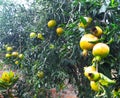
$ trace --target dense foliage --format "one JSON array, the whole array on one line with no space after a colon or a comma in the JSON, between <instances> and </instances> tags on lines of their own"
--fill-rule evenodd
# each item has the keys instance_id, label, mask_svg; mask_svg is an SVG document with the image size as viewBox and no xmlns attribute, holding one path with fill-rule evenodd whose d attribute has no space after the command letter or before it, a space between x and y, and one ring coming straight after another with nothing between
<instances>
[{"instance_id":1,"label":"dense foliage","mask_svg":"<svg viewBox=\"0 0 120 98\"><path fill-rule=\"evenodd\" d=\"M120 27L119 29L120 21L120 4L119 0L34 0L34 2L30 3L28 8L25 7L25 5L21 5L15 4L11 2L5 2L1 3L0 26L0 41L1 51L0 55L5 64L9 65L10 69L17 70L20 78L17 84L17 91L20 98L35 98L39 98L39 96L43 97L48 89L55 87L59 90L65 88L64 83L65 79L69 79L69 82L75 86L76 90L79 90L78 94L79 98L93 98L96 92L91 91L90 85L88 79L84 75L84 67L92 65L93 56L90 50L86 58L81 55L82 51L79 45L79 42L82 36L87 33L91 33L91 29L95 26L101 27L103 31L103 35L99 39L99 41L108 44L110 48L110 54L99 63L99 71L110 78L116 80L116 84L111 86L106 89L108 93L101 97L103 98L107 96L109 98L113 96L111 92L115 89L119 90L120 86L120 51L119 53L120 47ZM84 17L92 17L92 22L88 27L84 29L79 27L78 25L80 22L87 23ZM23 54L24 56L22 59L15 57L6 58L4 55L7 53L12 53L12 51L16 51L20 54ZM45 38L41 39L36 37L34 38L30 38L30 32L35 32L36 34L40 33ZM56 25L50 29L47 24L50 19L52 19L56 20ZM57 35L56 30L58 27L62 27L64 30L63 34L59 36ZM8 52L5 50L6 45L14 48L13 50ZM37 75L41 72L43 72L43 76ZM14 62L18 61L18 63Z\"/></svg>"}]
</instances>

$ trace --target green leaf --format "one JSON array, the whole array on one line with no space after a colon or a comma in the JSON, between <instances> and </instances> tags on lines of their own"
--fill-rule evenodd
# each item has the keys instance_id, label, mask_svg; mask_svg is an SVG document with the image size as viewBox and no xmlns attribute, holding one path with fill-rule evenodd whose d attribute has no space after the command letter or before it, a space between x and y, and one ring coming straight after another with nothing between
<instances>
[{"instance_id":1,"label":"green leaf","mask_svg":"<svg viewBox=\"0 0 120 98\"><path fill-rule=\"evenodd\" d=\"M82 16L80 18L82 23L85 25L87 24L87 23L86 19Z\"/></svg>"}]
</instances>

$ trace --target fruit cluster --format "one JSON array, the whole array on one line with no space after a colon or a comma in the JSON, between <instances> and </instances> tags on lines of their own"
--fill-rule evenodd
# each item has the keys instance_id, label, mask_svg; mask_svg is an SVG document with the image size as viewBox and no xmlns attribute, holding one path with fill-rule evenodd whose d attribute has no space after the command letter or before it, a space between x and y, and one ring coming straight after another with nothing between
<instances>
[{"instance_id":1,"label":"fruit cluster","mask_svg":"<svg viewBox=\"0 0 120 98\"><path fill-rule=\"evenodd\" d=\"M16 51L13 51L13 47L11 46L6 45L5 47L6 51L5 57L8 59L12 59L15 64L18 65L20 60L21 60L25 57L24 56L23 54Z\"/></svg>"},{"instance_id":2,"label":"fruit cluster","mask_svg":"<svg viewBox=\"0 0 120 98\"><path fill-rule=\"evenodd\" d=\"M88 51L92 51L93 58L92 63L92 64L93 65L84 67L84 74L88 79L89 81L90 79L90 83L91 89L98 92L97 95L100 95L101 91L103 96L105 92L105 91L104 87L108 87L109 85L114 84L117 82L115 81L110 79L106 76L98 71L99 62L103 59L109 55L110 50L109 46L105 43L101 42L100 37L102 36L103 32L103 30L98 26L96 26L91 29L91 32L93 33L87 33L82 36L80 40L80 48L83 50L82 55L82 56L86 57L88 55ZM86 24L82 23L82 21L79 25L79 28L84 28L84 29L89 25L92 20L92 18L86 17L85 16Z\"/></svg>"},{"instance_id":3,"label":"fruit cluster","mask_svg":"<svg viewBox=\"0 0 120 98\"><path fill-rule=\"evenodd\" d=\"M44 40L44 36L40 33L36 34L35 32L31 32L29 36L31 37L29 38L36 38L37 37L39 39Z\"/></svg>"},{"instance_id":4,"label":"fruit cluster","mask_svg":"<svg viewBox=\"0 0 120 98\"><path fill-rule=\"evenodd\" d=\"M48 21L48 27L51 28L55 27L57 23L56 24L56 20L52 20ZM64 31L65 30L61 27L57 27L56 29L56 33L59 37Z\"/></svg>"}]
</instances>

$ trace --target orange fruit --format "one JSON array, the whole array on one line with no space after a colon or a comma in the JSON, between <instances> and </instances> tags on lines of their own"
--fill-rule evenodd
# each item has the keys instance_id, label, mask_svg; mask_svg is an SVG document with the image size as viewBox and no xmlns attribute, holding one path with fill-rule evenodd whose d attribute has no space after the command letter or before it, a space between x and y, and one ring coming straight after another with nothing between
<instances>
[{"instance_id":1,"label":"orange fruit","mask_svg":"<svg viewBox=\"0 0 120 98\"><path fill-rule=\"evenodd\" d=\"M106 57L109 53L110 51L110 49L108 45L104 43L97 43L93 48L92 53L94 56L98 56L102 58Z\"/></svg>"},{"instance_id":2,"label":"orange fruit","mask_svg":"<svg viewBox=\"0 0 120 98\"><path fill-rule=\"evenodd\" d=\"M96 27L92 28L93 35L98 36L96 37L100 37L101 36L103 32L101 28L98 26L94 26Z\"/></svg>"},{"instance_id":3,"label":"orange fruit","mask_svg":"<svg viewBox=\"0 0 120 98\"><path fill-rule=\"evenodd\" d=\"M98 83L94 81L90 81L90 85L91 89L95 91L99 91L100 90L100 86L99 83Z\"/></svg>"},{"instance_id":4,"label":"orange fruit","mask_svg":"<svg viewBox=\"0 0 120 98\"><path fill-rule=\"evenodd\" d=\"M93 42L98 40L99 39L95 36L91 34L85 34L85 36L84 34L80 40L79 44L81 49L83 50L82 54L83 56L87 56L87 51L92 49L95 44L96 43L91 43L93 40ZM90 43L90 41L91 41L91 42Z\"/></svg>"},{"instance_id":5,"label":"orange fruit","mask_svg":"<svg viewBox=\"0 0 120 98\"><path fill-rule=\"evenodd\" d=\"M12 56L18 57L16 56L18 56L18 52L12 52Z\"/></svg>"},{"instance_id":6,"label":"orange fruit","mask_svg":"<svg viewBox=\"0 0 120 98\"><path fill-rule=\"evenodd\" d=\"M88 74L87 78L91 81L98 81L100 78L100 73L99 73L96 71L90 71L92 72L88 72Z\"/></svg>"},{"instance_id":7,"label":"orange fruit","mask_svg":"<svg viewBox=\"0 0 120 98\"><path fill-rule=\"evenodd\" d=\"M19 61L15 61L15 64L18 65L19 63Z\"/></svg>"},{"instance_id":8,"label":"orange fruit","mask_svg":"<svg viewBox=\"0 0 120 98\"><path fill-rule=\"evenodd\" d=\"M31 37L29 38L35 38L37 36L35 32L31 32L29 36Z\"/></svg>"},{"instance_id":9,"label":"orange fruit","mask_svg":"<svg viewBox=\"0 0 120 98\"><path fill-rule=\"evenodd\" d=\"M11 56L11 54L10 53L6 53L5 56L6 58L10 58Z\"/></svg>"},{"instance_id":10,"label":"orange fruit","mask_svg":"<svg viewBox=\"0 0 120 98\"><path fill-rule=\"evenodd\" d=\"M55 26L56 25L56 21L54 20L50 20L48 23L48 27L51 28Z\"/></svg>"},{"instance_id":11,"label":"orange fruit","mask_svg":"<svg viewBox=\"0 0 120 98\"><path fill-rule=\"evenodd\" d=\"M96 68L93 66L87 66L89 67L84 67L84 74L87 78L88 77L88 73L95 71L96 71Z\"/></svg>"},{"instance_id":12,"label":"orange fruit","mask_svg":"<svg viewBox=\"0 0 120 98\"><path fill-rule=\"evenodd\" d=\"M13 48L11 47L6 47L6 49L8 52L13 50Z\"/></svg>"},{"instance_id":13,"label":"orange fruit","mask_svg":"<svg viewBox=\"0 0 120 98\"><path fill-rule=\"evenodd\" d=\"M64 31L62 27L58 27L56 30L57 35L60 36Z\"/></svg>"},{"instance_id":14,"label":"orange fruit","mask_svg":"<svg viewBox=\"0 0 120 98\"><path fill-rule=\"evenodd\" d=\"M37 36L38 39L44 40L44 38L42 34L40 33L38 33Z\"/></svg>"},{"instance_id":15,"label":"orange fruit","mask_svg":"<svg viewBox=\"0 0 120 98\"><path fill-rule=\"evenodd\" d=\"M25 58L24 57L24 55L23 54L19 54L18 58L19 57L21 59Z\"/></svg>"},{"instance_id":16,"label":"orange fruit","mask_svg":"<svg viewBox=\"0 0 120 98\"><path fill-rule=\"evenodd\" d=\"M43 78L44 76L44 72L42 71L38 71L37 75L39 78Z\"/></svg>"}]
</instances>

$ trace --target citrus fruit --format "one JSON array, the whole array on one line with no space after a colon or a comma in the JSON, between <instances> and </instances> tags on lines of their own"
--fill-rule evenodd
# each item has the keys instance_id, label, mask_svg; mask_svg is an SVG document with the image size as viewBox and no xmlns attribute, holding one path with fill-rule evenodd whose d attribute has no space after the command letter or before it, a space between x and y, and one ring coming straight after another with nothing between
<instances>
[{"instance_id":1,"label":"citrus fruit","mask_svg":"<svg viewBox=\"0 0 120 98\"><path fill-rule=\"evenodd\" d=\"M101 28L98 26L96 26L93 28L92 29L93 36L94 35L98 37L100 37L101 36L103 32Z\"/></svg>"},{"instance_id":2,"label":"citrus fruit","mask_svg":"<svg viewBox=\"0 0 120 98\"><path fill-rule=\"evenodd\" d=\"M84 74L87 78L88 77L88 73L95 71L96 71L96 68L93 66L87 66L89 67L84 67Z\"/></svg>"},{"instance_id":3,"label":"citrus fruit","mask_svg":"<svg viewBox=\"0 0 120 98\"><path fill-rule=\"evenodd\" d=\"M57 35L60 36L64 31L62 27L58 27L56 30Z\"/></svg>"},{"instance_id":4,"label":"citrus fruit","mask_svg":"<svg viewBox=\"0 0 120 98\"><path fill-rule=\"evenodd\" d=\"M36 37L36 33L35 32L31 32L30 34L30 38L35 38Z\"/></svg>"},{"instance_id":5,"label":"citrus fruit","mask_svg":"<svg viewBox=\"0 0 120 98\"><path fill-rule=\"evenodd\" d=\"M99 83L98 83L94 81L90 81L90 85L91 89L95 91L99 91L100 89Z\"/></svg>"},{"instance_id":6,"label":"citrus fruit","mask_svg":"<svg viewBox=\"0 0 120 98\"><path fill-rule=\"evenodd\" d=\"M15 61L15 64L18 65L19 63L19 61Z\"/></svg>"},{"instance_id":7,"label":"citrus fruit","mask_svg":"<svg viewBox=\"0 0 120 98\"><path fill-rule=\"evenodd\" d=\"M18 58L19 57L21 59L25 58L24 57L24 55L23 54L19 54Z\"/></svg>"},{"instance_id":8,"label":"citrus fruit","mask_svg":"<svg viewBox=\"0 0 120 98\"><path fill-rule=\"evenodd\" d=\"M94 43L90 43L98 40L98 38L91 34L85 34L85 36L84 34L80 40L80 44L79 42L80 46L80 48L83 50L91 50L95 44Z\"/></svg>"},{"instance_id":9,"label":"citrus fruit","mask_svg":"<svg viewBox=\"0 0 120 98\"><path fill-rule=\"evenodd\" d=\"M100 78L100 73L99 73L96 71L91 71L93 72L88 72L88 74L87 78L91 81L98 81Z\"/></svg>"},{"instance_id":10,"label":"citrus fruit","mask_svg":"<svg viewBox=\"0 0 120 98\"><path fill-rule=\"evenodd\" d=\"M44 72L42 71L38 71L37 75L39 78L43 78L44 76Z\"/></svg>"},{"instance_id":11,"label":"citrus fruit","mask_svg":"<svg viewBox=\"0 0 120 98\"><path fill-rule=\"evenodd\" d=\"M16 56L18 56L18 52L12 52L12 56L18 57Z\"/></svg>"},{"instance_id":12,"label":"citrus fruit","mask_svg":"<svg viewBox=\"0 0 120 98\"><path fill-rule=\"evenodd\" d=\"M48 27L51 28L55 26L56 25L56 21L54 20L50 20L48 23Z\"/></svg>"},{"instance_id":13,"label":"citrus fruit","mask_svg":"<svg viewBox=\"0 0 120 98\"><path fill-rule=\"evenodd\" d=\"M10 53L6 53L5 56L6 58L10 58L11 56L11 54Z\"/></svg>"},{"instance_id":14,"label":"citrus fruit","mask_svg":"<svg viewBox=\"0 0 120 98\"><path fill-rule=\"evenodd\" d=\"M42 34L40 33L38 33L37 36L38 39L44 40L44 38Z\"/></svg>"},{"instance_id":15,"label":"citrus fruit","mask_svg":"<svg viewBox=\"0 0 120 98\"><path fill-rule=\"evenodd\" d=\"M98 56L102 58L106 57L109 53L110 51L110 49L108 45L104 43L97 43L93 48L92 53L94 56Z\"/></svg>"},{"instance_id":16,"label":"citrus fruit","mask_svg":"<svg viewBox=\"0 0 120 98\"><path fill-rule=\"evenodd\" d=\"M13 48L11 47L7 47L6 49L8 52L13 50Z\"/></svg>"},{"instance_id":17,"label":"citrus fruit","mask_svg":"<svg viewBox=\"0 0 120 98\"><path fill-rule=\"evenodd\" d=\"M85 24L82 22L81 21L78 25L79 28L85 28L92 22L92 18L90 17L84 17L85 21L86 19L86 24Z\"/></svg>"}]
</instances>

